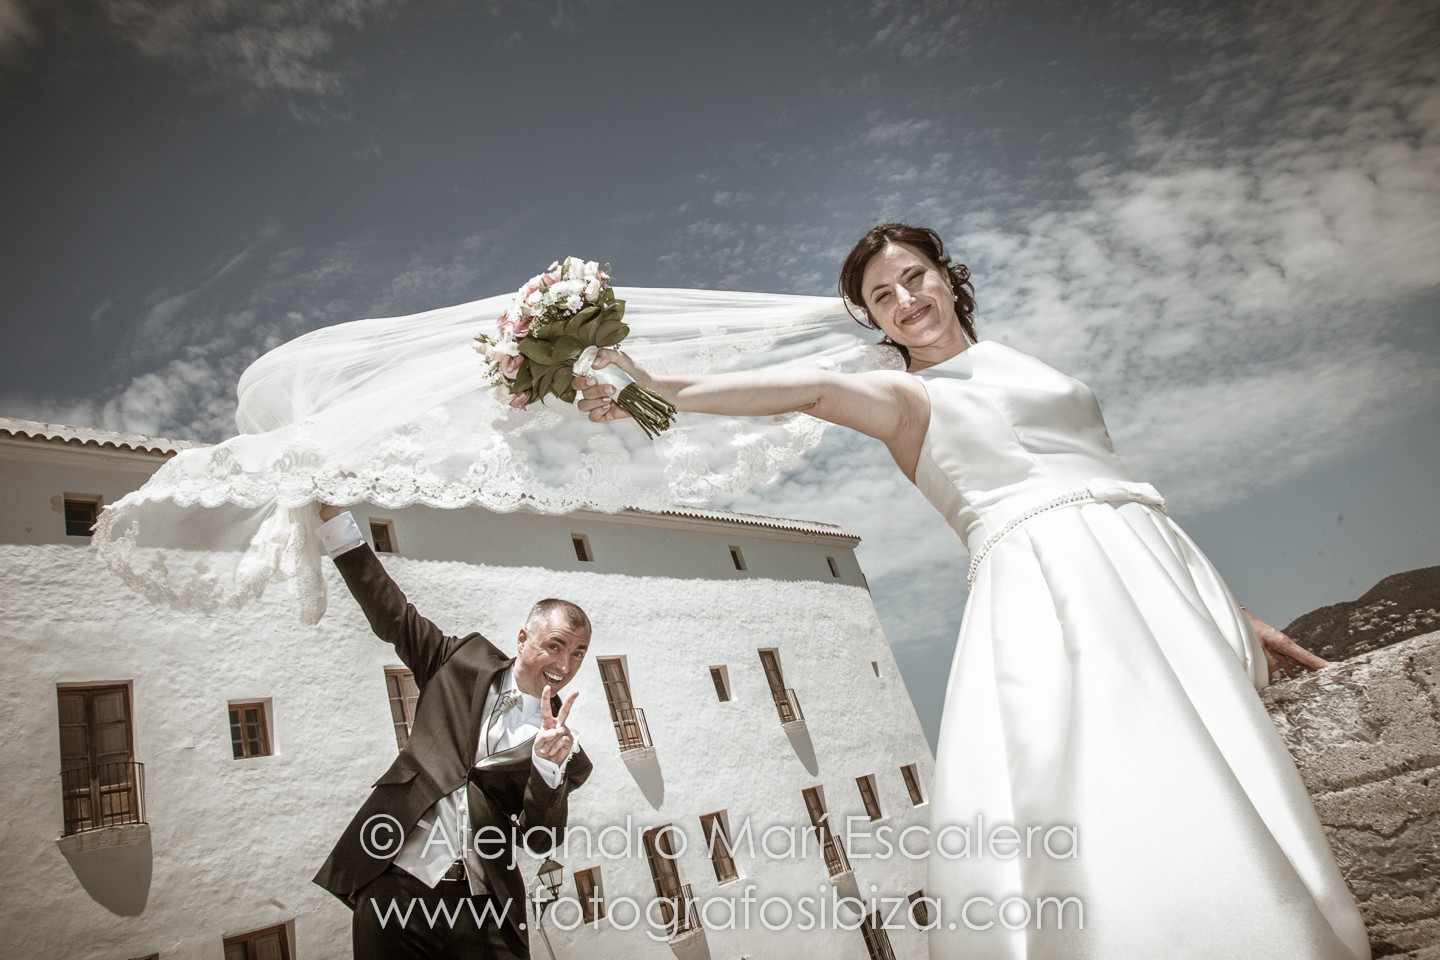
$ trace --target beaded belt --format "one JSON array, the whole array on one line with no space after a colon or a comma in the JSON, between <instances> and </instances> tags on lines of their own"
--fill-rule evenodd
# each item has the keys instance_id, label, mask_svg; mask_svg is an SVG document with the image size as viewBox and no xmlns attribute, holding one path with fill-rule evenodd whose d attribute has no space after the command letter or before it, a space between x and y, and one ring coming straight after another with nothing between
<instances>
[{"instance_id":1,"label":"beaded belt","mask_svg":"<svg viewBox=\"0 0 1440 960\"><path fill-rule=\"evenodd\" d=\"M1013 517L987 539L972 557L967 576L967 586L972 587L982 562L991 550L1015 530L1036 516L1055 509L1087 502L1140 502L1157 508L1164 512L1165 501L1155 488L1147 483L1098 478L1089 481L1086 487L1065 494L1035 506Z\"/></svg>"}]
</instances>

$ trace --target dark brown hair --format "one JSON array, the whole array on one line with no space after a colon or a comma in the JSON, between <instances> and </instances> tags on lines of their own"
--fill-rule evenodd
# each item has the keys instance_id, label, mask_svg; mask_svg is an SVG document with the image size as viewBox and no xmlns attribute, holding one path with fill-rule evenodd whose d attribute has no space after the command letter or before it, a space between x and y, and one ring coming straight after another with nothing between
<instances>
[{"instance_id":1,"label":"dark brown hair","mask_svg":"<svg viewBox=\"0 0 1440 960\"><path fill-rule=\"evenodd\" d=\"M973 324L976 305L968 266L952 262L938 234L932 229L900 223L884 223L874 227L853 247L843 262L839 279L839 289L847 310L858 323L876 331L882 329L870 318L863 295L863 274L869 261L889 245L902 244L911 247L946 272L955 300L955 308L964 334L971 343L979 341ZM910 360L909 351L904 345L892 342L887 335L881 342L894 346L902 353L908 367ZM863 313L858 316L850 309L852 305L860 307Z\"/></svg>"},{"instance_id":2,"label":"dark brown hair","mask_svg":"<svg viewBox=\"0 0 1440 960\"><path fill-rule=\"evenodd\" d=\"M579 631L583 630L588 636L591 632L591 623L584 610L572 602L555 598L546 598L537 602L532 608L526 620L526 627L536 623L547 624L552 613L558 610L571 629Z\"/></svg>"}]
</instances>

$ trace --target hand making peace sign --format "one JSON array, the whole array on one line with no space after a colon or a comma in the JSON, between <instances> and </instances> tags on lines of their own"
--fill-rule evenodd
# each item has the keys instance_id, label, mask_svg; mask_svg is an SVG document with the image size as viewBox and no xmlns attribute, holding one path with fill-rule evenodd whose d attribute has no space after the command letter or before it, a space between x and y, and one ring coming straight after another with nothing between
<instances>
[{"instance_id":1,"label":"hand making peace sign","mask_svg":"<svg viewBox=\"0 0 1440 960\"><path fill-rule=\"evenodd\" d=\"M552 694L551 686L547 684L543 689L541 698L542 716L542 729L536 736L533 749L535 755L558 765L562 763L571 751L574 740L566 722L579 691L572 692L564 701L558 715L553 715L551 706Z\"/></svg>"}]
</instances>

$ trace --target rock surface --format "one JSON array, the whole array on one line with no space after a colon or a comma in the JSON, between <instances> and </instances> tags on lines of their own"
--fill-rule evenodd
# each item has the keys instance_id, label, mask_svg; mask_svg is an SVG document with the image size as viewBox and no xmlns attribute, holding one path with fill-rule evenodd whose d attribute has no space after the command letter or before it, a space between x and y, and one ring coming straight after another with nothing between
<instances>
[{"instance_id":1,"label":"rock surface","mask_svg":"<svg viewBox=\"0 0 1440 960\"><path fill-rule=\"evenodd\" d=\"M1432 632L1340 662L1318 673L1271 685L1260 694L1294 758L1365 920L1375 957L1404 955L1415 960L1440 960L1440 632Z\"/></svg>"}]
</instances>

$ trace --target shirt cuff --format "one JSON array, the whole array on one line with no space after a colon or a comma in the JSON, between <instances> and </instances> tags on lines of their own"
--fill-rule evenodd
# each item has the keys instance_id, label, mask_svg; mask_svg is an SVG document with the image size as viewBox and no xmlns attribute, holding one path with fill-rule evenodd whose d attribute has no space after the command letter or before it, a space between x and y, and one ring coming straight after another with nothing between
<instances>
[{"instance_id":1,"label":"shirt cuff","mask_svg":"<svg viewBox=\"0 0 1440 960\"><path fill-rule=\"evenodd\" d=\"M559 789L563 780L564 772L570 760L579 749L578 739L572 730L571 734L572 742L571 750L562 763L557 764L532 752L532 759L534 767L540 774L543 780L553 789Z\"/></svg>"},{"instance_id":2,"label":"shirt cuff","mask_svg":"<svg viewBox=\"0 0 1440 960\"><path fill-rule=\"evenodd\" d=\"M346 511L321 525L319 531L322 542L329 556L333 558L365 543L358 526L350 512Z\"/></svg>"}]
</instances>

